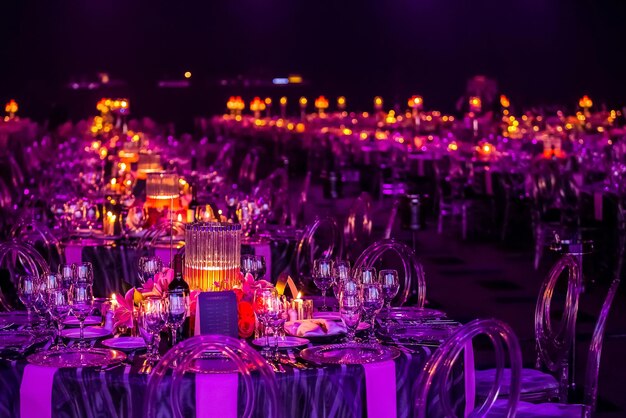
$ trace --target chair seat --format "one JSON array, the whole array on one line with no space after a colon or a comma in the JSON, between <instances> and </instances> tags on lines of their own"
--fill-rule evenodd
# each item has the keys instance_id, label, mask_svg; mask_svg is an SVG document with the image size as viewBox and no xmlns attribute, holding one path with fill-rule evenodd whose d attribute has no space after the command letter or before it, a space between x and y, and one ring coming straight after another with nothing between
<instances>
[{"instance_id":1,"label":"chair seat","mask_svg":"<svg viewBox=\"0 0 626 418\"><path fill-rule=\"evenodd\" d=\"M583 405L577 404L546 403L536 404L525 402L518 402L515 418L534 418L538 417L553 418L562 418L581 417L583 412ZM489 418L496 418L505 416L507 404L507 400L499 400L494 403L494 405L486 416Z\"/></svg>"},{"instance_id":2,"label":"chair seat","mask_svg":"<svg viewBox=\"0 0 626 418\"><path fill-rule=\"evenodd\" d=\"M535 369L523 368L521 375L521 399L536 402L547 401L558 393L559 385L556 379L551 375ZM488 396L489 392L492 387L495 380L495 369L488 369L476 371L475 379L476 383L476 393L480 399L484 399ZM502 385L499 396L506 397L509 395L509 386L511 379L510 369L506 368L503 372Z\"/></svg>"}]
</instances>

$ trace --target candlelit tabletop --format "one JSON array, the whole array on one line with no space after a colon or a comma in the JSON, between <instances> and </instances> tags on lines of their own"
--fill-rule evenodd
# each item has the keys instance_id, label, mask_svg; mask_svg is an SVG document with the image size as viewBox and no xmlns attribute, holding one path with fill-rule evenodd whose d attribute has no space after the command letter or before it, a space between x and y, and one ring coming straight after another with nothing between
<instances>
[{"instance_id":1,"label":"candlelit tabletop","mask_svg":"<svg viewBox=\"0 0 626 418\"><path fill-rule=\"evenodd\" d=\"M406 346L394 345L401 348L399 357L392 361L359 365L317 365L301 358L298 350L281 351L279 360L273 362L276 372L280 401L287 416L318 416L347 417L368 416L368 405L393 402L398 417L412 417L413 391L417 376L436 346L411 344ZM34 347L23 353L2 353L0 360L0 381L3 389L0 395L0 412L7 416L19 416L19 411L38 411L41 415L54 417L75 416L145 417L145 394L149 375L141 374L143 363L142 352L131 351L124 362L105 368L48 368L29 364L24 358L33 351ZM449 385L456 411L463 411L465 390L462 369L458 369ZM194 378L186 378L182 387L184 411L195 412L195 392L200 389ZM168 393L169 384L166 380L159 408L164 416L170 416L171 410ZM239 381L239 408L243 407L243 384ZM432 398L431 416L436 416L437 399ZM252 416L264 417L263 408L259 408ZM92 340L93 347L102 347L101 341ZM260 396L264 388L256 386ZM316 346L310 343L304 348ZM162 350L168 349L162 343Z\"/></svg>"}]
</instances>

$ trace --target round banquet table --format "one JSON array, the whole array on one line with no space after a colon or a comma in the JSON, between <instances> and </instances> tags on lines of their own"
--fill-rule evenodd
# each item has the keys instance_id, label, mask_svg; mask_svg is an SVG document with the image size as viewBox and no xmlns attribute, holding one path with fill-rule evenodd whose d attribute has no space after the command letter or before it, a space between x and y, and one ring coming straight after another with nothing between
<instances>
[{"instance_id":1,"label":"round banquet table","mask_svg":"<svg viewBox=\"0 0 626 418\"><path fill-rule=\"evenodd\" d=\"M88 416L93 417L132 417L143 418L147 415L144 406L148 376L139 373L143 360L137 355L130 364L124 363L117 367L106 370L95 368L69 368L57 369L31 365L23 357L0 360L0 416L21 416L25 418L35 415L39 418ZM389 368L396 381L387 382L366 365L336 365L316 366L311 364L305 369L284 365L285 373L276 373L279 391L278 398L287 417L373 417L368 412L368 404L372 402L377 405L392 402L394 382L396 397L395 401L398 417L412 417L411 406L413 402L412 392L418 376L435 347L413 345L410 349L404 349L399 357L392 361L377 364ZM452 404L461 415L465 406L464 397L465 390L462 365L459 364L446 391L451 396ZM180 401L185 411L196 411L196 380L191 376L187 376L182 383ZM169 375L162 384L158 402L159 416L166 417L173 416L169 400L169 386L170 382ZM434 395L429 401L429 416L438 416L437 407L440 403ZM243 412L243 380L239 378L238 415ZM263 389L256 381L257 376L252 372L259 401L263 405ZM263 407L255 408L254 416L265 417Z\"/></svg>"}]
</instances>

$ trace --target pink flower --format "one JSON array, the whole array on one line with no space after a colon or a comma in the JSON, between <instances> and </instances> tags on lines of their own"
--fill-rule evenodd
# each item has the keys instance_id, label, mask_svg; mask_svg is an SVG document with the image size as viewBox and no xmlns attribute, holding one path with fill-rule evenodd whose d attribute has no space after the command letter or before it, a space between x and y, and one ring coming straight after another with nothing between
<instances>
[{"instance_id":1,"label":"pink flower","mask_svg":"<svg viewBox=\"0 0 626 418\"><path fill-rule=\"evenodd\" d=\"M119 326L124 326L132 328L133 324L134 295L135 288L131 288L123 297L119 294L116 294L117 306L114 311L114 327L116 328Z\"/></svg>"},{"instance_id":2,"label":"pink flower","mask_svg":"<svg viewBox=\"0 0 626 418\"><path fill-rule=\"evenodd\" d=\"M138 289L144 297L154 296L161 297L168 287L174 277L174 269L166 268L160 273L155 274L154 279L150 279L145 282L142 288Z\"/></svg>"}]
</instances>

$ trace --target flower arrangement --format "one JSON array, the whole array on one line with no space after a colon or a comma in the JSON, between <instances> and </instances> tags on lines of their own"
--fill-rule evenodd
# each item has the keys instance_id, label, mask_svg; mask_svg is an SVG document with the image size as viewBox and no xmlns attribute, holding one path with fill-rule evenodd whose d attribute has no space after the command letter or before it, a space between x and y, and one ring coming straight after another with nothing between
<instances>
[{"instance_id":1,"label":"flower arrangement","mask_svg":"<svg viewBox=\"0 0 626 418\"><path fill-rule=\"evenodd\" d=\"M241 276L241 287L238 286L233 289L237 297L238 311L238 326L240 338L247 338L253 335L256 327L256 319L253 306L254 294L256 289L263 288L270 288L274 287L272 284L264 280L255 281L252 275L248 274Z\"/></svg>"},{"instance_id":2,"label":"flower arrangement","mask_svg":"<svg viewBox=\"0 0 626 418\"><path fill-rule=\"evenodd\" d=\"M151 297L159 297L163 296L174 277L174 271L166 267L161 273L157 273L154 278L146 281L142 287L137 288L133 287L123 295L119 294L114 295L114 304L113 308L114 327L133 327L133 314L144 298ZM238 315L238 326L240 338L247 338L253 335L256 325L256 319L253 307L254 291L259 288L272 288L272 284L264 280L255 281L249 273L245 277L240 273L239 281L241 284L233 289L237 297ZM189 303L191 315L195 316L197 297L200 290L193 290L190 294L190 299Z\"/></svg>"}]
</instances>

